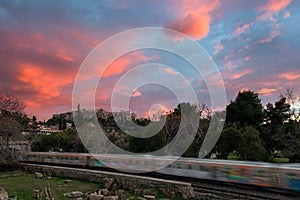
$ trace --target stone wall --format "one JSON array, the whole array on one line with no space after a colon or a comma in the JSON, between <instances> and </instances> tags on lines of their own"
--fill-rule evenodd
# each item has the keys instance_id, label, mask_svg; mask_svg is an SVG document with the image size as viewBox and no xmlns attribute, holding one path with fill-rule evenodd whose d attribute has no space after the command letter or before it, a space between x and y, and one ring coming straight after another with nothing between
<instances>
[{"instance_id":1,"label":"stone wall","mask_svg":"<svg viewBox=\"0 0 300 200\"><path fill-rule=\"evenodd\" d=\"M172 197L178 194L183 196L185 198L190 198L194 197L193 189L190 183L185 183L183 182L166 180L139 176L126 174L110 172L99 171L84 169L78 169L62 167L46 166L30 164L22 164L25 170L35 173L36 172L40 172L49 174L52 176L56 176L73 178L83 180L94 182L103 182L103 180L109 178L113 178L118 184L122 184L124 189L145 188L151 188L155 187L162 191L166 195Z\"/></svg>"}]
</instances>

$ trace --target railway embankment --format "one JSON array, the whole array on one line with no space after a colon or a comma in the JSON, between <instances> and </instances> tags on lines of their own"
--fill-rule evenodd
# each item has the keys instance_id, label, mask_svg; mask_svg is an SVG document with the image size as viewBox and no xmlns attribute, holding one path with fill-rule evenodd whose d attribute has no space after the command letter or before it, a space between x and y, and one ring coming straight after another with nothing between
<instances>
[{"instance_id":1,"label":"railway embankment","mask_svg":"<svg viewBox=\"0 0 300 200\"><path fill-rule=\"evenodd\" d=\"M102 171L83 169L63 167L55 166L50 166L31 164L22 164L23 168L27 171L34 173L39 172L45 173L53 176L66 177L83 180L93 182L97 182L101 183L106 182L108 188L113 186L114 183L122 185L122 188L127 189L143 188L147 189L156 188L160 190L164 194L170 197L181 196L185 198L193 198L194 194L193 189L191 183L182 182L178 181L167 180L156 178L147 177L121 173Z\"/></svg>"}]
</instances>

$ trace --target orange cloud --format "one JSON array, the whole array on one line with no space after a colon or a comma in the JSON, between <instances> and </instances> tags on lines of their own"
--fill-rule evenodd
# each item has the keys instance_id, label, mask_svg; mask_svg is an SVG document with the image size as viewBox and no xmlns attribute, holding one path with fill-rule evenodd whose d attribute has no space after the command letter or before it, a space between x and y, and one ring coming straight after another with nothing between
<instances>
[{"instance_id":1,"label":"orange cloud","mask_svg":"<svg viewBox=\"0 0 300 200\"><path fill-rule=\"evenodd\" d=\"M210 13L217 8L220 4L218 0L210 1L189 1L185 0L183 1L175 1L174 3L178 9L174 13L179 18L170 21L165 24L164 27L178 31L183 33L193 38L194 39L198 40L204 37L209 33L211 18Z\"/></svg>"},{"instance_id":2,"label":"orange cloud","mask_svg":"<svg viewBox=\"0 0 300 200\"><path fill-rule=\"evenodd\" d=\"M194 39L200 39L204 37L208 34L209 30L210 17L206 15L201 15L197 13L194 13L190 12L183 18L174 20L165 25L166 28L172 29L178 31L187 35L193 38Z\"/></svg>"},{"instance_id":3,"label":"orange cloud","mask_svg":"<svg viewBox=\"0 0 300 200\"><path fill-rule=\"evenodd\" d=\"M74 58L71 57L65 54L61 53L60 52L57 56L61 59L62 59L66 61L70 62L74 61Z\"/></svg>"},{"instance_id":4,"label":"orange cloud","mask_svg":"<svg viewBox=\"0 0 300 200\"><path fill-rule=\"evenodd\" d=\"M41 99L48 99L59 96L60 94L60 87L67 85L72 83L73 79L71 76L61 76L57 75L57 72L47 72L38 67L29 65L22 65L20 69L20 73L18 74L18 78L21 82L26 83L26 86L30 86L30 87L34 88L35 92L37 92L37 97Z\"/></svg>"},{"instance_id":5,"label":"orange cloud","mask_svg":"<svg viewBox=\"0 0 300 200\"><path fill-rule=\"evenodd\" d=\"M261 94L265 96L268 96L277 91L276 89L270 88L263 88L256 93Z\"/></svg>"},{"instance_id":6,"label":"orange cloud","mask_svg":"<svg viewBox=\"0 0 300 200\"><path fill-rule=\"evenodd\" d=\"M300 78L300 74L286 73L282 73L284 74L280 74L279 77L282 78L289 80L295 80L299 78Z\"/></svg>"},{"instance_id":7,"label":"orange cloud","mask_svg":"<svg viewBox=\"0 0 300 200\"><path fill-rule=\"evenodd\" d=\"M154 59L156 59L156 57L148 57L143 54L140 52L135 51L127 55L121 57L116 60L110 65L108 67L104 72L102 76L105 77L121 74L125 72L135 65L139 64L142 62L148 61Z\"/></svg>"},{"instance_id":8,"label":"orange cloud","mask_svg":"<svg viewBox=\"0 0 300 200\"><path fill-rule=\"evenodd\" d=\"M139 90L135 90L132 95L132 97L137 97L142 95L140 91Z\"/></svg>"}]
</instances>

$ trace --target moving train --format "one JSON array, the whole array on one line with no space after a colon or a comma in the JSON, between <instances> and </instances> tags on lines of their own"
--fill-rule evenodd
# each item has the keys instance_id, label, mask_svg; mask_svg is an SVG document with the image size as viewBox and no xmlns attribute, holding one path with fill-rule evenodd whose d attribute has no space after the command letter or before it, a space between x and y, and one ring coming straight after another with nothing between
<instances>
[{"instance_id":1,"label":"moving train","mask_svg":"<svg viewBox=\"0 0 300 200\"><path fill-rule=\"evenodd\" d=\"M248 184L257 186L261 186L269 188L285 189L300 192L300 164L277 164L257 162L203 159L187 158L180 158L176 160L171 157L167 157L128 155L121 155L111 154L95 155L79 153L67 153L33 152L25 152L21 162L30 163L38 163L69 166L75 166L85 168L109 168L107 167L130 172L142 172L153 171L153 169L158 169L157 172L165 174L211 180L237 183Z\"/></svg>"}]
</instances>

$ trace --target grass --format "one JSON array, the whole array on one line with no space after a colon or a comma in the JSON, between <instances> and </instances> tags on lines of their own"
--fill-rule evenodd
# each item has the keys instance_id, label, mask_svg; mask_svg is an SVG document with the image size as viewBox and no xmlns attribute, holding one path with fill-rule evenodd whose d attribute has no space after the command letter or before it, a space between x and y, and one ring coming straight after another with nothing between
<instances>
[{"instance_id":1,"label":"grass","mask_svg":"<svg viewBox=\"0 0 300 200\"><path fill-rule=\"evenodd\" d=\"M96 191L98 189L100 189L100 184L87 182L78 180L72 180L72 182L67 184L63 181L67 180L65 179L53 177L48 179L46 175L44 178L35 178L35 175L19 171L8 172L7 171L3 172L0 172L0 187L4 188L8 193L10 197L17 196L21 200L29 200L34 199L34 190L41 190L44 197L45 195L45 187L47 186L47 182L50 184L51 192L54 199L60 199L64 200L69 198L64 197L63 194L74 191L80 191L84 193Z\"/></svg>"},{"instance_id":2,"label":"grass","mask_svg":"<svg viewBox=\"0 0 300 200\"><path fill-rule=\"evenodd\" d=\"M45 199L45 188L49 183L50 185L52 197L55 199L64 200L69 200L69 198L63 196L64 193L68 193L74 191L79 191L85 193L97 191L103 187L103 183L92 183L84 181L73 179L64 178L58 177L54 177L48 178L47 174L42 178L36 178L34 174L29 173L21 171L0 171L0 187L4 188L8 193L11 198L17 196L19 200L30 200L35 199L34 196L35 190L42 190L42 199ZM153 190L156 191L158 198L167 198L171 200L185 200L179 194L174 198L170 198L165 195L160 191L156 189ZM130 197L134 200L137 200L139 196L144 196L134 194L134 190L129 190L124 193L125 200ZM69 183L65 183L65 180L73 180ZM139 189L144 190L149 187L141 188ZM83 199L87 199L85 195Z\"/></svg>"},{"instance_id":3,"label":"grass","mask_svg":"<svg viewBox=\"0 0 300 200\"><path fill-rule=\"evenodd\" d=\"M239 156L235 154L232 153L228 155L227 159L230 160L239 160Z\"/></svg>"},{"instance_id":4,"label":"grass","mask_svg":"<svg viewBox=\"0 0 300 200\"><path fill-rule=\"evenodd\" d=\"M288 163L289 161L289 159L287 158L272 158L271 162L278 163ZM232 153L228 155L227 159L230 160L239 160L239 156L235 154Z\"/></svg>"},{"instance_id":5,"label":"grass","mask_svg":"<svg viewBox=\"0 0 300 200\"><path fill-rule=\"evenodd\" d=\"M272 158L273 162L278 163L288 163L289 161L289 159L287 158L273 158L273 160Z\"/></svg>"}]
</instances>

